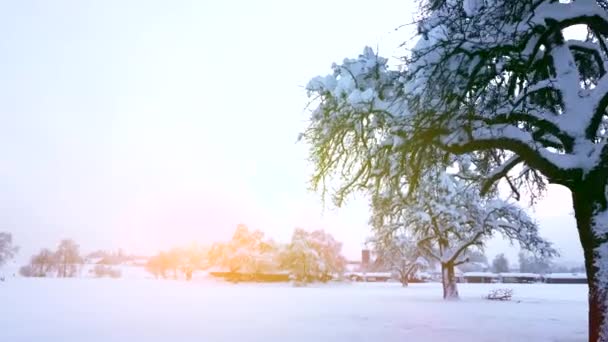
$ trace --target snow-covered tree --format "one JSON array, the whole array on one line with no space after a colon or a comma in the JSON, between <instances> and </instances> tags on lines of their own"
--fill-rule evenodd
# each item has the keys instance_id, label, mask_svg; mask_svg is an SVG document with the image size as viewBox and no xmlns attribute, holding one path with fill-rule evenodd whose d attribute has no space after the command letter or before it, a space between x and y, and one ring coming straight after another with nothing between
<instances>
[{"instance_id":1,"label":"snow-covered tree","mask_svg":"<svg viewBox=\"0 0 608 342\"><path fill-rule=\"evenodd\" d=\"M178 274L180 267L183 263L184 256L182 250L179 248L174 247L164 253L164 259L166 269L171 270L172 272L173 279L178 279L179 275Z\"/></svg>"},{"instance_id":2,"label":"snow-covered tree","mask_svg":"<svg viewBox=\"0 0 608 342\"><path fill-rule=\"evenodd\" d=\"M534 198L550 183L562 185L571 190L577 226L584 252L589 288L589 341L608 340L608 151L606 107L608 103L608 43L608 3L604 0L577 0L565 1L543 0L422 0L417 43L404 59L404 67L392 70L387 67L386 59L378 57L368 48L358 59L348 59L335 67L332 75L313 79L308 86L310 93L318 96L311 126L304 136L313 145L312 154L317 165L316 184L322 186L325 176L339 169L345 180L335 194L339 203L350 191L368 187L379 179L395 182L406 175L414 186L426 170L439 164L450 165L456 155L469 155L474 163L483 192L492 191L501 179L516 198L524 191Z\"/></svg>"},{"instance_id":3,"label":"snow-covered tree","mask_svg":"<svg viewBox=\"0 0 608 342\"><path fill-rule=\"evenodd\" d=\"M171 257L167 252L161 252L149 258L144 268L156 278L160 277L164 279L168 277L167 271L172 268L173 261ZM176 273L174 271L174 277L176 277Z\"/></svg>"},{"instance_id":4,"label":"snow-covered tree","mask_svg":"<svg viewBox=\"0 0 608 342\"><path fill-rule=\"evenodd\" d=\"M308 238L309 233L303 229L295 228L291 241L282 252L281 257L281 267L289 271L292 278L297 281L305 283L320 279L321 271L323 266L321 257L315 248L313 247Z\"/></svg>"},{"instance_id":5,"label":"snow-covered tree","mask_svg":"<svg viewBox=\"0 0 608 342\"><path fill-rule=\"evenodd\" d=\"M489 265L488 260L486 256L482 250L470 250L465 254L465 258L469 261L468 262L458 267L462 272L479 272L488 270L490 268Z\"/></svg>"},{"instance_id":6,"label":"snow-covered tree","mask_svg":"<svg viewBox=\"0 0 608 342\"><path fill-rule=\"evenodd\" d=\"M0 266L3 266L6 262L14 257L18 250L18 247L14 246L12 238L12 234L5 232L0 232Z\"/></svg>"},{"instance_id":7,"label":"snow-covered tree","mask_svg":"<svg viewBox=\"0 0 608 342\"><path fill-rule=\"evenodd\" d=\"M208 250L201 246L194 244L193 245L180 249L180 261L179 266L180 270L184 273L186 280L191 280L193 273L197 270L203 269L208 263Z\"/></svg>"},{"instance_id":8,"label":"snow-covered tree","mask_svg":"<svg viewBox=\"0 0 608 342\"><path fill-rule=\"evenodd\" d=\"M369 241L373 246L373 251L383 267L387 267L393 272L397 274L403 287L407 287L410 279L417 271L429 265L423 256L415 241L405 235L395 234L389 235L379 235L375 236Z\"/></svg>"},{"instance_id":9,"label":"snow-covered tree","mask_svg":"<svg viewBox=\"0 0 608 342\"><path fill-rule=\"evenodd\" d=\"M146 270L151 273L156 277L168 278L168 271L172 271L172 275L174 279L178 279L178 273L181 272L188 281L192 279L193 273L197 270L203 269L208 266L208 259L209 255L207 249L197 244L193 244L184 248L173 248L168 251L162 251L149 259L146 265Z\"/></svg>"},{"instance_id":10,"label":"snow-covered tree","mask_svg":"<svg viewBox=\"0 0 608 342\"><path fill-rule=\"evenodd\" d=\"M494 272L498 273L502 273L509 272L509 264L508 260L505 255L502 253L497 255L496 256L492 262L492 268Z\"/></svg>"},{"instance_id":11,"label":"snow-covered tree","mask_svg":"<svg viewBox=\"0 0 608 342\"><path fill-rule=\"evenodd\" d=\"M260 273L275 268L276 252L276 247L273 241L265 240L264 233L258 230L250 231L246 225L238 225L236 230L231 240L226 243L218 243L213 245L209 252L209 257L211 264L223 267L234 273L240 272L247 273Z\"/></svg>"},{"instance_id":12,"label":"snow-covered tree","mask_svg":"<svg viewBox=\"0 0 608 342\"><path fill-rule=\"evenodd\" d=\"M443 295L445 299L458 299L455 268L468 262L467 253L482 247L485 240L496 234L501 234L512 241L518 241L523 248L550 255L555 252L548 242L539 237L537 226L522 209L509 202L493 198L482 197L475 186L459 179L456 175L445 172L439 172L426 177L413 192L406 196L402 189L395 189L391 192L376 196L373 202L373 219L375 232L380 235L400 233L410 235L426 256L440 264L442 271Z\"/></svg>"},{"instance_id":13,"label":"snow-covered tree","mask_svg":"<svg viewBox=\"0 0 608 342\"><path fill-rule=\"evenodd\" d=\"M310 232L299 228L295 228L291 241L284 249L281 254L281 264L283 268L289 271L294 279L299 282L326 281L331 279L333 275L340 274L344 271L345 263L345 259L341 254L342 244L338 242L328 233L322 230L318 230Z\"/></svg>"}]
</instances>

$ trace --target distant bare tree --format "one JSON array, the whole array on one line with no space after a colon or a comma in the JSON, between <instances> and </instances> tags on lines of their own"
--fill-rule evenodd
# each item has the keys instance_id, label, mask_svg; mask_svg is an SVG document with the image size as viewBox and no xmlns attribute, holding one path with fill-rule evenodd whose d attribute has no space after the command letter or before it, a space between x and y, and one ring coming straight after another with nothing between
<instances>
[{"instance_id":1,"label":"distant bare tree","mask_svg":"<svg viewBox=\"0 0 608 342\"><path fill-rule=\"evenodd\" d=\"M22 276L27 277L45 277L51 275L52 272L57 271L57 262L56 253L55 253L48 249L44 248L39 253L32 256L29 263L20 268L19 272Z\"/></svg>"},{"instance_id":2,"label":"distant bare tree","mask_svg":"<svg viewBox=\"0 0 608 342\"><path fill-rule=\"evenodd\" d=\"M505 255L501 253L496 256L493 261L492 264L493 271L497 273L504 273L509 271L509 264L508 260L505 256Z\"/></svg>"},{"instance_id":3,"label":"distant bare tree","mask_svg":"<svg viewBox=\"0 0 608 342\"><path fill-rule=\"evenodd\" d=\"M32 256L30 264L31 264L33 270L37 276L46 276L51 272L57 269L57 259L55 253L50 250L45 248L40 251L37 255Z\"/></svg>"},{"instance_id":4,"label":"distant bare tree","mask_svg":"<svg viewBox=\"0 0 608 342\"><path fill-rule=\"evenodd\" d=\"M74 277L78 270L79 265L83 263L83 260L79 253L79 245L70 239L65 239L60 242L58 249L55 254L56 259L57 263L57 277Z\"/></svg>"},{"instance_id":5,"label":"distant bare tree","mask_svg":"<svg viewBox=\"0 0 608 342\"><path fill-rule=\"evenodd\" d=\"M529 273L534 273L543 274L547 273L551 271L552 265L551 258L540 256L535 255L522 251L518 254L519 264L519 268L520 272ZM584 266L581 272L585 272Z\"/></svg>"},{"instance_id":6,"label":"distant bare tree","mask_svg":"<svg viewBox=\"0 0 608 342\"><path fill-rule=\"evenodd\" d=\"M4 232L0 232L0 266L4 265L7 261L13 258L18 251L18 247L13 245L12 237L11 233Z\"/></svg>"}]
</instances>

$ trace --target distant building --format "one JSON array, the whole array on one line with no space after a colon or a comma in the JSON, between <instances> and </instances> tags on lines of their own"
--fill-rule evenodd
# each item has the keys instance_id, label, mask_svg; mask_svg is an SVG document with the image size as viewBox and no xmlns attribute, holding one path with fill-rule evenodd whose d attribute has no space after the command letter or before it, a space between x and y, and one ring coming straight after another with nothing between
<instances>
[{"instance_id":1,"label":"distant building","mask_svg":"<svg viewBox=\"0 0 608 342\"><path fill-rule=\"evenodd\" d=\"M378 257L374 258L371 250L367 249L361 249L361 260L350 260L346 262L346 269L347 273L360 272L387 272L391 269L385 265L382 260Z\"/></svg>"},{"instance_id":2,"label":"distant building","mask_svg":"<svg viewBox=\"0 0 608 342\"><path fill-rule=\"evenodd\" d=\"M390 280L394 278L392 273L388 272L352 272L346 276L353 281L374 282L385 282Z\"/></svg>"},{"instance_id":3,"label":"distant building","mask_svg":"<svg viewBox=\"0 0 608 342\"><path fill-rule=\"evenodd\" d=\"M538 282L542 279L539 274L531 273L501 273L498 275L500 282L505 283L533 283Z\"/></svg>"},{"instance_id":4,"label":"distant building","mask_svg":"<svg viewBox=\"0 0 608 342\"><path fill-rule=\"evenodd\" d=\"M228 272L224 271L212 271L208 274L214 277L222 278L228 281L237 282L287 282L291 280L290 276L288 272L259 273Z\"/></svg>"},{"instance_id":5,"label":"distant building","mask_svg":"<svg viewBox=\"0 0 608 342\"><path fill-rule=\"evenodd\" d=\"M366 266L370 265L371 253L369 249L363 249L361 252L361 263L363 267L368 267Z\"/></svg>"},{"instance_id":6,"label":"distant building","mask_svg":"<svg viewBox=\"0 0 608 342\"><path fill-rule=\"evenodd\" d=\"M469 283L493 283L498 282L499 278L497 274L488 272L467 272L462 275L464 282Z\"/></svg>"},{"instance_id":7,"label":"distant building","mask_svg":"<svg viewBox=\"0 0 608 342\"><path fill-rule=\"evenodd\" d=\"M546 274L543 278L546 283L559 284L587 284L587 278L586 274L582 273L552 273L550 274Z\"/></svg>"}]
</instances>

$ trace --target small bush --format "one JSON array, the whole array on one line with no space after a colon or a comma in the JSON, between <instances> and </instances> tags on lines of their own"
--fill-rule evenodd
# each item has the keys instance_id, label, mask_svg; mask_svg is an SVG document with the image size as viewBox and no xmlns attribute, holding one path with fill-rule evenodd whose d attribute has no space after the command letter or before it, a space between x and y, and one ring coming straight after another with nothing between
<instances>
[{"instance_id":1,"label":"small bush","mask_svg":"<svg viewBox=\"0 0 608 342\"><path fill-rule=\"evenodd\" d=\"M309 284L307 282L301 281L300 281L297 280L292 282L293 287L305 287Z\"/></svg>"},{"instance_id":2,"label":"small bush","mask_svg":"<svg viewBox=\"0 0 608 342\"><path fill-rule=\"evenodd\" d=\"M121 276L121 271L118 269L113 269L112 267L101 264L97 264L92 271L97 278L106 277L116 278L120 278Z\"/></svg>"},{"instance_id":3,"label":"small bush","mask_svg":"<svg viewBox=\"0 0 608 342\"><path fill-rule=\"evenodd\" d=\"M509 301L512 299L513 291L512 289L497 289L490 291L490 293L484 299L491 300L505 301Z\"/></svg>"},{"instance_id":4,"label":"small bush","mask_svg":"<svg viewBox=\"0 0 608 342\"><path fill-rule=\"evenodd\" d=\"M30 265L27 265L20 267L19 272L20 275L24 277L32 277L36 276L35 272L34 271Z\"/></svg>"}]
</instances>

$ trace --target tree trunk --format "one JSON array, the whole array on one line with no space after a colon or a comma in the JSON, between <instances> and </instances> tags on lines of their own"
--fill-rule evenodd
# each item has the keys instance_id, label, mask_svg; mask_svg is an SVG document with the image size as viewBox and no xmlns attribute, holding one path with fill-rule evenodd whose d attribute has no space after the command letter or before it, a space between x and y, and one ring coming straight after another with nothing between
<instances>
[{"instance_id":1,"label":"tree trunk","mask_svg":"<svg viewBox=\"0 0 608 342\"><path fill-rule=\"evenodd\" d=\"M459 299L459 296L456 281L455 272L455 268L453 263L441 263L442 273L443 298L447 300L455 300Z\"/></svg>"},{"instance_id":2,"label":"tree trunk","mask_svg":"<svg viewBox=\"0 0 608 342\"><path fill-rule=\"evenodd\" d=\"M400 279L402 286L403 287L407 287L408 285L408 274L406 273L407 274L402 274L400 275Z\"/></svg>"},{"instance_id":3,"label":"tree trunk","mask_svg":"<svg viewBox=\"0 0 608 342\"><path fill-rule=\"evenodd\" d=\"M305 258L302 264L302 272L301 281L305 283L307 282L308 275L307 266L307 262Z\"/></svg>"},{"instance_id":4,"label":"tree trunk","mask_svg":"<svg viewBox=\"0 0 608 342\"><path fill-rule=\"evenodd\" d=\"M572 187L572 193L573 203L581 245L584 251L586 271L589 289L589 314L588 318L589 342L608 342L608 317L606 312L608 308L608 222L602 222L600 215L604 214L604 220L608 219L606 202L606 196L604 192L606 181L595 177L587 177L584 183L582 182Z\"/></svg>"}]
</instances>

